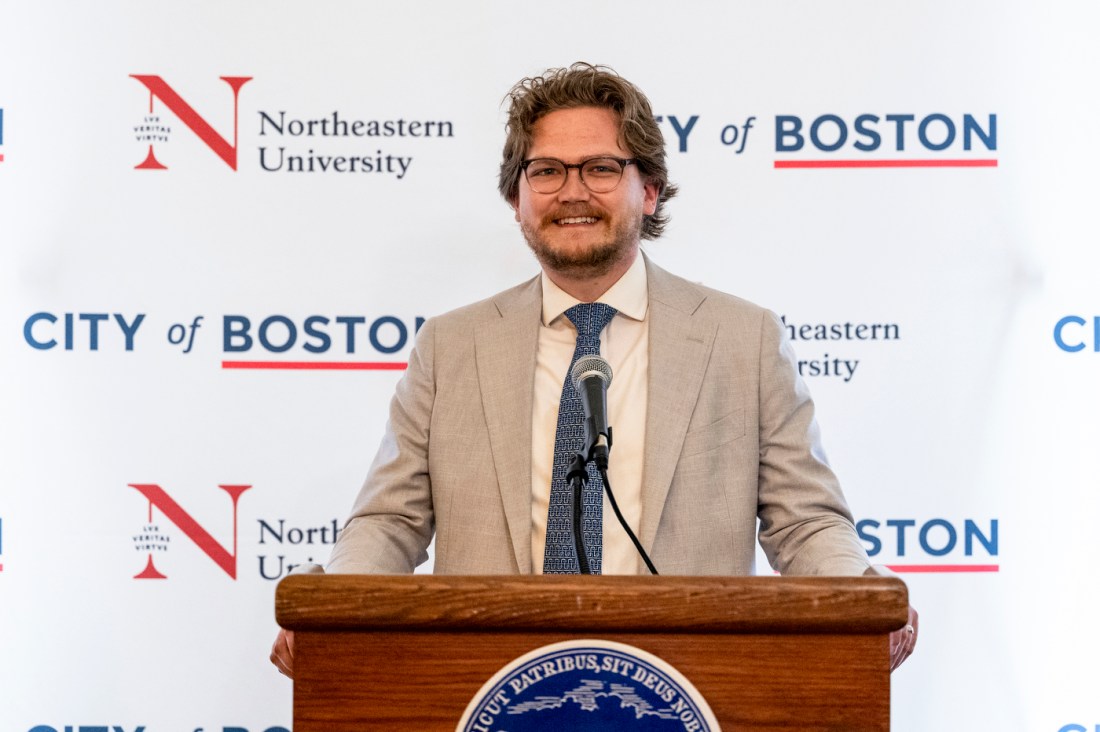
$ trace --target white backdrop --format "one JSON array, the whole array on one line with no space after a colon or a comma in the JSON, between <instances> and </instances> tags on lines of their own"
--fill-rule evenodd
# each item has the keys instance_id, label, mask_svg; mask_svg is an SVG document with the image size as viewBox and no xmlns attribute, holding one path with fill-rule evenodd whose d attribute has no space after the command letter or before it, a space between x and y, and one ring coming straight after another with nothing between
<instances>
[{"instance_id":1,"label":"white backdrop","mask_svg":"<svg viewBox=\"0 0 1100 732\"><path fill-rule=\"evenodd\" d=\"M896 339L795 339L798 357L842 376L805 374L817 401L826 444L874 561L901 570L923 621L919 652L893 677L895 730L1033 730L1059 732L1100 729L1094 610L1098 602L1097 368L1100 363L1097 222L1098 12L1085 4L1005 2L558 3L73 3L8 0L0 13L0 629L0 729L38 732L101 725L151 732L290 729L291 686L268 663L275 581L292 563L328 558L334 521L342 522L378 443L398 370L320 369L321 362L401 364L418 320L489 295L532 275L537 269L494 185L503 137L501 97L518 78L580 59L611 65L646 91L664 122L673 179L682 187L667 235L646 249L662 267L771 307L793 325L891 325ZM450 136L338 136L281 134L263 119L330 120L430 122ZM825 114L844 120L849 137L838 150L814 149L809 128ZM798 116L806 146L795 153L777 149L777 117ZM245 339L225 339L226 316L248 317L252 348L233 352ZM367 159L384 172L334 172L332 157ZM314 158L314 173L264 169L291 155ZM306 368L228 368L225 362L301 362ZM328 342L304 332L314 316L327 319ZM817 127L823 148L837 140L836 118ZM183 103L211 128L200 134L186 124ZM966 115L986 134L963 144ZM151 149L164 170L138 169ZM680 152L678 127L697 117ZM235 503L219 485L248 487ZM249 77L236 94L221 77ZM150 561L163 579L137 579Z\"/></svg>"}]
</instances>

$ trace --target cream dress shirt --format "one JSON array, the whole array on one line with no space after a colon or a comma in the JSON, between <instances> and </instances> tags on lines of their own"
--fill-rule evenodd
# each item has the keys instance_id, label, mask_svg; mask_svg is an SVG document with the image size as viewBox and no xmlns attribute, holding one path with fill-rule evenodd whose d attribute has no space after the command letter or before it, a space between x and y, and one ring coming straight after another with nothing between
<instances>
[{"instance_id":1,"label":"cream dress shirt","mask_svg":"<svg viewBox=\"0 0 1100 732\"><path fill-rule=\"evenodd\" d=\"M642 507L640 503L647 401L648 345L648 281L643 257L639 253L626 273L597 300L619 311L601 333L601 355L611 364L613 379L608 391L608 411L613 440L609 456L608 476L619 507L632 530L637 534ZM563 312L580 301L563 291L543 272L542 277L542 316L538 336L532 422L532 556L534 573L542 574L545 545L545 537L558 411L563 384L576 344L576 329ZM605 492L604 496L602 574L639 574L645 567L630 539L616 518Z\"/></svg>"}]
</instances>

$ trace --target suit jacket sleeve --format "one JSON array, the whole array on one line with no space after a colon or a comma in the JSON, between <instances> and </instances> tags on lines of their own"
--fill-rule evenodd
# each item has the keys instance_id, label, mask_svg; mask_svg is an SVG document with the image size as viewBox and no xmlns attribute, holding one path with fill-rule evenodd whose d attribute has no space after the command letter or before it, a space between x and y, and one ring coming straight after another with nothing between
<instances>
[{"instance_id":1,"label":"suit jacket sleeve","mask_svg":"<svg viewBox=\"0 0 1100 732\"><path fill-rule=\"evenodd\" d=\"M852 517L836 477L828 465L814 416L814 404L804 383L797 373L794 353L780 322L773 313L767 312L762 320L760 357L759 396L760 431L758 491L759 540L772 565L784 575L861 575L870 564L856 533Z\"/></svg>"},{"instance_id":2,"label":"suit jacket sleeve","mask_svg":"<svg viewBox=\"0 0 1100 732\"><path fill-rule=\"evenodd\" d=\"M392 398L384 437L348 520L333 550L327 569L331 573L409 573L426 560L435 522L428 462L429 434L435 395L434 355L435 323L429 319L419 330L406 373L400 381Z\"/></svg>"}]
</instances>

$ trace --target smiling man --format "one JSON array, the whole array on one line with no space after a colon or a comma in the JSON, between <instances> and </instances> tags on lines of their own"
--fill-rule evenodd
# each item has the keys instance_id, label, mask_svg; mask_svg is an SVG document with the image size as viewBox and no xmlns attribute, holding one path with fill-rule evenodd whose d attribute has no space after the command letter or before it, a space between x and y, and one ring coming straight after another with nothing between
<instances>
[{"instance_id":1,"label":"smiling man","mask_svg":"<svg viewBox=\"0 0 1100 732\"><path fill-rule=\"evenodd\" d=\"M429 542L436 540L434 572L454 574L576 573L582 564L572 541L572 497L565 480L570 458L582 447L579 399L567 374L578 357L599 353L615 372L607 398L614 439L607 475L625 519L660 572L678 575L752 575L757 537L773 567L786 575L861 575L870 567L836 478L825 461L810 397L797 372L794 356L776 315L744 300L683 280L659 268L639 252L640 240L658 238L668 220L663 207L677 192L667 179L664 141L645 95L609 69L578 64L521 81L513 88L499 186L542 270L538 277L498 295L425 322L392 403L385 437L327 567L331 573L407 573L426 560ZM600 475L591 468L581 507L586 564L594 573L635 574L648 571L628 534L613 517ZM916 614L910 626L892 636L895 666L910 654L916 638ZM281 632L271 658L288 676L292 671L292 638Z\"/></svg>"},{"instance_id":2,"label":"smiling man","mask_svg":"<svg viewBox=\"0 0 1100 732\"><path fill-rule=\"evenodd\" d=\"M524 237L550 279L582 301L593 302L622 277L636 259L644 220L655 214L662 184L639 173L639 160L621 146L626 142L619 139L619 116L613 109L596 107L574 107L547 112L531 125L531 145L519 167L524 173L527 185L520 186L513 173L514 161L506 161L502 177L503 194L513 206ZM556 155L581 162L569 164Z\"/></svg>"}]
</instances>

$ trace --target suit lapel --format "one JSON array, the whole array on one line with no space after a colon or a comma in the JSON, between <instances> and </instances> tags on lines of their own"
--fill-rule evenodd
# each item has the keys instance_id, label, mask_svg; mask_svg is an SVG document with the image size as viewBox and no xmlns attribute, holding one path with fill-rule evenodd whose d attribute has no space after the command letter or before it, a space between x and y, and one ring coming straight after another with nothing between
<instances>
[{"instance_id":1,"label":"suit lapel","mask_svg":"<svg viewBox=\"0 0 1100 732\"><path fill-rule=\"evenodd\" d=\"M475 332L475 347L478 378L496 474L517 564L521 574L531 573L531 428L533 391L539 320L541 316L541 283L537 277L525 285L493 298L499 315L480 325Z\"/></svg>"},{"instance_id":2,"label":"suit lapel","mask_svg":"<svg viewBox=\"0 0 1100 732\"><path fill-rule=\"evenodd\" d=\"M640 540L645 547L652 548L665 503L694 407L696 403L719 324L695 314L705 298L705 293L653 265L646 259L649 284L649 345L648 390Z\"/></svg>"}]
</instances>

